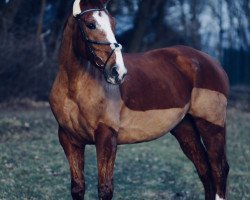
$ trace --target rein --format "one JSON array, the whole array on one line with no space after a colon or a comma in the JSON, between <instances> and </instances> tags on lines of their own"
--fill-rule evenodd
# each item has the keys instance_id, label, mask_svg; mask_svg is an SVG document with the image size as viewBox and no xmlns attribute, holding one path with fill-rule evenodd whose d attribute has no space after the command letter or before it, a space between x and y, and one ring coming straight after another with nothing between
<instances>
[{"instance_id":1,"label":"rein","mask_svg":"<svg viewBox=\"0 0 250 200\"><path fill-rule=\"evenodd\" d=\"M81 19L82 18L80 17L89 12L99 11L106 10L106 8L103 8L99 9L91 9L84 11L83 11L79 14L76 15L75 18L77 21L78 26L81 33L82 38L85 43L87 47L87 49L91 56L91 61L102 71L106 70L106 66L111 57L114 53L116 50L120 50L122 49L122 45L118 43L112 43L108 42L98 41L89 40L86 35L84 31ZM109 55L105 62L102 61L102 59L97 56L92 46L93 44L96 45L108 45L110 46L112 50ZM97 59L101 61L102 62L102 64L98 63Z\"/></svg>"}]
</instances>

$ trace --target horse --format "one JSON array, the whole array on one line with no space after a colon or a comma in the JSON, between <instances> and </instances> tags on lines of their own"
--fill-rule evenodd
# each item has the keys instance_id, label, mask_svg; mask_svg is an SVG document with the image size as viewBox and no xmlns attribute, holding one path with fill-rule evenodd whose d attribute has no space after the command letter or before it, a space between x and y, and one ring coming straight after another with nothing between
<instances>
[{"instance_id":1,"label":"horse","mask_svg":"<svg viewBox=\"0 0 250 200\"><path fill-rule=\"evenodd\" d=\"M71 195L74 200L84 199L85 188L84 175L84 150L86 145L95 145L98 169L98 199L103 200L110 200L113 196L113 172L117 149L117 145L147 142L158 138L169 132L174 135L187 158L193 162L203 186L206 200L219 200L227 198L227 178L229 167L226 156L226 110L229 91L229 83L226 73L218 62L205 53L186 46L179 46L157 49L141 53L121 53L122 47L116 40L114 35L115 25L115 20L108 12L106 8L109 0L74 0L73 11L68 18L64 30L59 55L59 71L53 84L49 100L52 111L59 125L58 132L59 140L69 162L71 177Z\"/></svg>"}]
</instances>

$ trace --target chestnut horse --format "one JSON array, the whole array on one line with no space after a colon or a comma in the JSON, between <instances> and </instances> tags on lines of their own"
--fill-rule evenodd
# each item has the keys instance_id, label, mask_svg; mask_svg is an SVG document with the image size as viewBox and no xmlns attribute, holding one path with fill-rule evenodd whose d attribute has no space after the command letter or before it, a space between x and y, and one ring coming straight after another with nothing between
<instances>
[{"instance_id":1,"label":"chestnut horse","mask_svg":"<svg viewBox=\"0 0 250 200\"><path fill-rule=\"evenodd\" d=\"M229 85L227 75L219 64L206 54L191 48L183 46L170 47L137 54L121 54L121 45L117 43L114 35L115 23L111 15L107 12L106 7L108 0L75 0L73 7L73 14L69 16L64 31L60 52L60 67L50 95L50 102L52 110L59 125L59 139L67 157L69 163L71 175L71 192L73 199L84 199L85 186L83 170L84 166L84 151L85 145L91 144L96 146L98 170L98 193L99 199L106 200L112 199L113 193L113 172L117 145L128 144L150 141L160 137L169 132L175 136L185 154L193 163L203 184L205 192L205 200L226 199L226 188L229 166L227 162L225 148L226 138L225 122Z\"/></svg>"}]
</instances>

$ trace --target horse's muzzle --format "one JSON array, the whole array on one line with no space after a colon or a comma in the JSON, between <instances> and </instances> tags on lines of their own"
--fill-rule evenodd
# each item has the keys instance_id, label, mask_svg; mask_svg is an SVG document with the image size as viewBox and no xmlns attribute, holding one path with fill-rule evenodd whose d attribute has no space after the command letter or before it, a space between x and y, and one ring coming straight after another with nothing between
<instances>
[{"instance_id":1,"label":"horse's muzzle","mask_svg":"<svg viewBox=\"0 0 250 200\"><path fill-rule=\"evenodd\" d=\"M106 81L111 84L118 85L120 85L124 80L127 74L127 71L121 73L119 70L119 69L116 65L114 66L109 70L105 70L105 73L104 73Z\"/></svg>"}]
</instances>

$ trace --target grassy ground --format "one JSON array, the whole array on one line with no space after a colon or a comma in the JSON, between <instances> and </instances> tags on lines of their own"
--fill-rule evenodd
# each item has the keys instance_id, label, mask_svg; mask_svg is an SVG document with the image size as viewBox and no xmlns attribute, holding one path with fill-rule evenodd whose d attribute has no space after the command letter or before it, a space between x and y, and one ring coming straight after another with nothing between
<instances>
[{"instance_id":1,"label":"grassy ground","mask_svg":"<svg viewBox=\"0 0 250 200\"><path fill-rule=\"evenodd\" d=\"M39 199L58 200L60 199L65 200L70 199L70 181L68 165L67 161L57 139L57 125L48 107L28 108L15 108L0 108L0 200L15 200L26 199L32 200ZM173 136L167 135L155 141L141 144L120 146L118 152L115 169L115 187L114 200L141 200L145 199L156 200L164 199L166 200L203 199L203 190L201 184L193 166L184 156ZM228 155L231 168L229 179L229 193L230 199L237 200L250 199L250 137L249 133L250 129L250 113L245 113L235 109L230 109L228 115ZM88 146L86 150L86 164L85 168L86 182L86 199L89 200L97 199L97 174L95 152L94 147Z\"/></svg>"}]
</instances>

